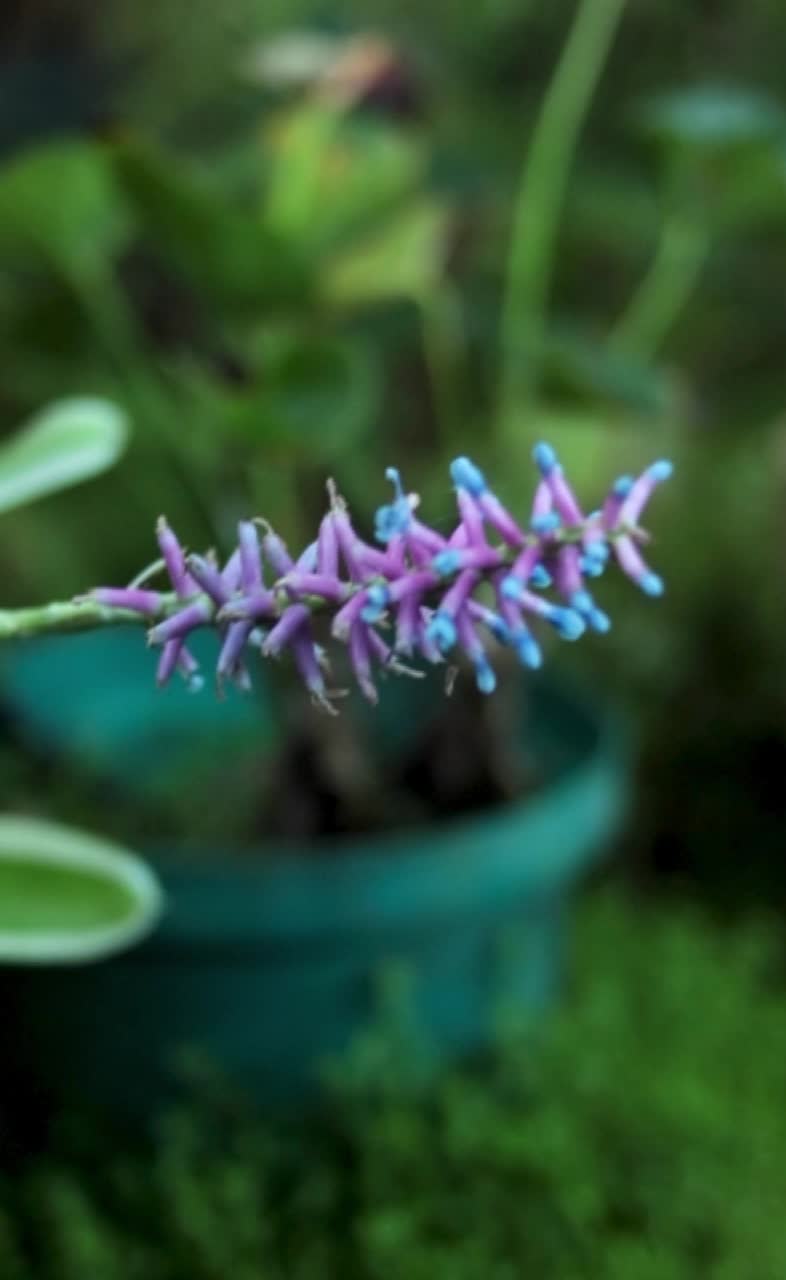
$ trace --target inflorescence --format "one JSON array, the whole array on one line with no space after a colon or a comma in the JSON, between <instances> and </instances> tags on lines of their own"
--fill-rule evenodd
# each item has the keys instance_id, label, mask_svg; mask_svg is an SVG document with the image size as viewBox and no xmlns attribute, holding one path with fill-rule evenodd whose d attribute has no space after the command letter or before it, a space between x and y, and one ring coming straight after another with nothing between
<instances>
[{"instance_id":1,"label":"inflorescence","mask_svg":"<svg viewBox=\"0 0 786 1280\"><path fill-rule=\"evenodd\" d=\"M527 525L520 524L489 488L482 472L466 456L455 459L450 469L457 496L459 522L448 537L417 519L418 498L405 492L397 469L385 473L394 486L393 501L376 512L374 547L356 533L343 500L329 483L330 505L315 539L296 560L266 521L242 521L238 526L238 544L222 569L213 556L188 555L163 517L156 528L161 559L127 588L98 588L86 598L117 609L131 610L150 623L149 643L161 649L156 679L163 686L177 670L194 689L202 686L198 665L187 645L188 638L197 628L216 627L222 640L215 673L219 687L228 679L245 689L251 685L245 654L252 648L271 658L289 651L312 698L328 710L335 710L326 683L327 657L314 638L314 614L330 614L332 637L347 644L353 674L364 696L376 702L375 671L422 675L403 663L408 658L440 663L457 650L473 665L478 689L490 695L497 682L485 645L488 637L511 650L526 668L541 666L541 648L529 625L542 619L565 640L575 640L587 630L607 633L611 620L596 604L587 582L601 576L612 558L649 597L663 594L663 581L647 566L640 549L647 538L638 521L655 487L672 473L671 463L658 460L637 478L617 478L601 508L585 516L552 447L541 442L532 454L540 475ZM173 591L164 593L147 588L150 575L166 568ZM543 594L553 586L559 604Z\"/></svg>"}]
</instances>

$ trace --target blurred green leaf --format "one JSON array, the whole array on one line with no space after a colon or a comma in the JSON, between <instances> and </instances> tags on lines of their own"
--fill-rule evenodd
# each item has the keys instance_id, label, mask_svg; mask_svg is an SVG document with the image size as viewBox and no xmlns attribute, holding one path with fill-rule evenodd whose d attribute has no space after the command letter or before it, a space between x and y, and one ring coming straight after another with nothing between
<instances>
[{"instance_id":1,"label":"blurred green leaf","mask_svg":"<svg viewBox=\"0 0 786 1280\"><path fill-rule=\"evenodd\" d=\"M258 342L255 362L259 370L252 383L232 388L205 381L199 374L192 381L192 391L202 400L202 410L214 424L214 429L244 437L248 442L311 458L333 456L370 425L374 417L380 389L376 365L363 345L335 338L311 336L284 329L266 330Z\"/></svg>"},{"instance_id":2,"label":"blurred green leaf","mask_svg":"<svg viewBox=\"0 0 786 1280\"><path fill-rule=\"evenodd\" d=\"M92 279L97 271L103 271L112 256L126 240L129 230L128 215L103 148L94 143L69 141L42 145L23 154L0 170L0 251L31 251L45 254L51 264L78 280Z\"/></svg>"},{"instance_id":3,"label":"blurred green leaf","mask_svg":"<svg viewBox=\"0 0 786 1280\"><path fill-rule=\"evenodd\" d=\"M424 199L392 219L374 235L330 263L321 274L321 293L328 301L342 305L355 306L401 298L422 300L440 279L444 268L448 223L448 212L436 202Z\"/></svg>"},{"instance_id":4,"label":"blurred green leaf","mask_svg":"<svg viewBox=\"0 0 786 1280\"><path fill-rule=\"evenodd\" d=\"M545 359L545 378L549 391L555 395L586 406L599 406L647 418L662 418L676 409L677 393L673 377L657 366L611 347L586 335L566 330L553 334L548 343Z\"/></svg>"},{"instance_id":5,"label":"blurred green leaf","mask_svg":"<svg viewBox=\"0 0 786 1280\"><path fill-rule=\"evenodd\" d=\"M117 176L152 250L162 255L191 281L221 302L258 302L295 295L308 286L297 261L280 237L263 224L262 219L221 183L213 180L209 172L178 153L176 157L140 141L119 145L112 154Z\"/></svg>"},{"instance_id":6,"label":"blurred green leaf","mask_svg":"<svg viewBox=\"0 0 786 1280\"><path fill-rule=\"evenodd\" d=\"M17 432L12 439L0 445L0 512L4 512L92 477L112 466L124 450L128 435L127 419L119 409L107 401L86 398L65 400L50 406Z\"/></svg>"},{"instance_id":7,"label":"blurred green leaf","mask_svg":"<svg viewBox=\"0 0 786 1280\"><path fill-rule=\"evenodd\" d=\"M315 252L362 232L414 191L425 172L425 151L419 140L389 125L368 121L348 121L339 109L310 104L286 116L269 135L271 157L265 203L266 222L284 237Z\"/></svg>"},{"instance_id":8,"label":"blurred green leaf","mask_svg":"<svg viewBox=\"0 0 786 1280\"><path fill-rule=\"evenodd\" d=\"M28 817L0 815L0 964L73 963L97 959L123 948L143 937L153 926L161 910L161 895L154 875L144 863L126 851L86 833Z\"/></svg>"},{"instance_id":9,"label":"blurred green leaf","mask_svg":"<svg viewBox=\"0 0 786 1280\"><path fill-rule=\"evenodd\" d=\"M679 90L659 95L641 106L635 113L636 123L643 134L668 145L712 150L783 139L786 135L786 113L776 100L761 92L730 86L712 86L708 85Z\"/></svg>"}]
</instances>

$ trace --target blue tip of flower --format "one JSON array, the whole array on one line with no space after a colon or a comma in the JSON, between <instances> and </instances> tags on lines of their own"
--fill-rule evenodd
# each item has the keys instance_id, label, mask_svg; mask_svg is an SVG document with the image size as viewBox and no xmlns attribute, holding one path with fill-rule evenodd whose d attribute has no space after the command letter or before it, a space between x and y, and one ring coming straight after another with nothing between
<instances>
[{"instance_id":1,"label":"blue tip of flower","mask_svg":"<svg viewBox=\"0 0 786 1280\"><path fill-rule=\"evenodd\" d=\"M461 555L459 551L453 548L449 548L437 553L432 560L432 567L441 577L447 577L457 572L461 563Z\"/></svg>"},{"instance_id":2,"label":"blue tip of flower","mask_svg":"<svg viewBox=\"0 0 786 1280\"><path fill-rule=\"evenodd\" d=\"M648 571L641 576L638 581L638 585L643 592L652 597L658 597L663 595L665 589L663 581L660 576L652 572Z\"/></svg>"},{"instance_id":3,"label":"blue tip of flower","mask_svg":"<svg viewBox=\"0 0 786 1280\"><path fill-rule=\"evenodd\" d=\"M612 490L613 494L618 498L622 498L627 497L633 487L634 481L633 477L626 475L617 478L613 485Z\"/></svg>"},{"instance_id":4,"label":"blue tip of flower","mask_svg":"<svg viewBox=\"0 0 786 1280\"><path fill-rule=\"evenodd\" d=\"M611 620L605 612L594 606L587 616L587 621L590 628L599 634L605 634L609 632L611 628Z\"/></svg>"},{"instance_id":5,"label":"blue tip of flower","mask_svg":"<svg viewBox=\"0 0 786 1280\"><path fill-rule=\"evenodd\" d=\"M584 576L592 578L597 578L603 575L606 566L606 562L598 558L585 555L580 558L579 565L581 571Z\"/></svg>"},{"instance_id":6,"label":"blue tip of flower","mask_svg":"<svg viewBox=\"0 0 786 1280\"><path fill-rule=\"evenodd\" d=\"M553 510L534 517L531 521L531 527L534 532L539 533L545 533L552 532L560 526L561 522L559 514Z\"/></svg>"},{"instance_id":7,"label":"blue tip of flower","mask_svg":"<svg viewBox=\"0 0 786 1280\"><path fill-rule=\"evenodd\" d=\"M400 472L396 467L388 467L385 472L385 476L394 486L396 498L398 500L405 499Z\"/></svg>"},{"instance_id":8,"label":"blue tip of flower","mask_svg":"<svg viewBox=\"0 0 786 1280\"><path fill-rule=\"evenodd\" d=\"M547 443L541 442L536 445L533 451L533 460L543 476L547 476L558 464L557 454L553 448Z\"/></svg>"},{"instance_id":9,"label":"blue tip of flower","mask_svg":"<svg viewBox=\"0 0 786 1280\"><path fill-rule=\"evenodd\" d=\"M480 496L487 488L485 477L480 469L468 457L462 456L453 460L450 466L450 474L456 487L465 489L474 496Z\"/></svg>"},{"instance_id":10,"label":"blue tip of flower","mask_svg":"<svg viewBox=\"0 0 786 1280\"><path fill-rule=\"evenodd\" d=\"M673 473L673 465L669 460L663 459L657 461L649 467L649 473L653 480L660 482L667 480Z\"/></svg>"},{"instance_id":11,"label":"blue tip of flower","mask_svg":"<svg viewBox=\"0 0 786 1280\"><path fill-rule=\"evenodd\" d=\"M483 616L483 620L485 624L497 640L506 644L510 643L511 639L511 634L508 625L500 615L488 609Z\"/></svg>"},{"instance_id":12,"label":"blue tip of flower","mask_svg":"<svg viewBox=\"0 0 786 1280\"><path fill-rule=\"evenodd\" d=\"M375 623L381 618L389 602L389 589L382 583L374 583L367 589L367 602L361 611L361 619L367 623Z\"/></svg>"},{"instance_id":13,"label":"blue tip of flower","mask_svg":"<svg viewBox=\"0 0 786 1280\"><path fill-rule=\"evenodd\" d=\"M457 639L457 631L454 621L449 615L437 611L430 620L426 628L426 637L441 653L445 653L455 646Z\"/></svg>"},{"instance_id":14,"label":"blue tip of flower","mask_svg":"<svg viewBox=\"0 0 786 1280\"><path fill-rule=\"evenodd\" d=\"M573 593L570 599L570 606L582 615L587 615L595 608L592 596L586 591L580 590Z\"/></svg>"},{"instance_id":15,"label":"blue tip of flower","mask_svg":"<svg viewBox=\"0 0 786 1280\"><path fill-rule=\"evenodd\" d=\"M547 589L552 583L552 577L543 564L537 564L532 571L529 578L529 585L538 589Z\"/></svg>"},{"instance_id":16,"label":"blue tip of flower","mask_svg":"<svg viewBox=\"0 0 786 1280\"><path fill-rule=\"evenodd\" d=\"M411 522L411 510L406 498L398 500L392 504L380 507L375 514L375 538L382 543L387 543L395 536L406 532Z\"/></svg>"},{"instance_id":17,"label":"blue tip of flower","mask_svg":"<svg viewBox=\"0 0 786 1280\"><path fill-rule=\"evenodd\" d=\"M500 588L503 598L514 601L520 601L522 597L524 589L523 585L519 579L512 574L508 574L502 581Z\"/></svg>"},{"instance_id":18,"label":"blue tip of flower","mask_svg":"<svg viewBox=\"0 0 786 1280\"><path fill-rule=\"evenodd\" d=\"M379 507L375 515L375 538L382 543L387 543L395 536L406 532L411 522L412 516L411 507L402 487L401 477L398 469L391 467L386 469L385 477L393 483L395 491L395 502Z\"/></svg>"},{"instance_id":19,"label":"blue tip of flower","mask_svg":"<svg viewBox=\"0 0 786 1280\"><path fill-rule=\"evenodd\" d=\"M549 616L549 620L562 638L571 641L579 638L585 632L585 624L580 614L573 609L569 608L555 607Z\"/></svg>"},{"instance_id":20,"label":"blue tip of flower","mask_svg":"<svg viewBox=\"0 0 786 1280\"><path fill-rule=\"evenodd\" d=\"M594 540L585 544L584 551L585 556L605 563L609 559L610 552L608 544L601 540Z\"/></svg>"},{"instance_id":21,"label":"blue tip of flower","mask_svg":"<svg viewBox=\"0 0 786 1280\"><path fill-rule=\"evenodd\" d=\"M540 668L542 664L542 653L539 646L529 632L523 631L516 637L516 652L522 664L533 670Z\"/></svg>"},{"instance_id":22,"label":"blue tip of flower","mask_svg":"<svg viewBox=\"0 0 786 1280\"><path fill-rule=\"evenodd\" d=\"M487 659L480 658L475 661L476 683L479 690L482 694L490 695L495 691L497 684L496 676L494 671Z\"/></svg>"}]
</instances>

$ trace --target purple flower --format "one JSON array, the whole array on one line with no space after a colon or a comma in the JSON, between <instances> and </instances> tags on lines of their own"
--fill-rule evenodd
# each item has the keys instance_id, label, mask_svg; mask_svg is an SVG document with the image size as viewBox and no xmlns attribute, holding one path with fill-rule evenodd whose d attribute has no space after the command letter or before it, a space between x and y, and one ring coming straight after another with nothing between
<instances>
[{"instance_id":1,"label":"purple flower","mask_svg":"<svg viewBox=\"0 0 786 1280\"><path fill-rule=\"evenodd\" d=\"M184 644L193 630L206 626L218 629L221 641L216 668L218 684L229 677L243 689L249 685L246 653L257 649L264 658L289 654L314 701L332 710L324 679L325 656L313 640L312 617L316 611L330 614L333 639L346 644L355 683L369 700L376 701L375 671L422 674L402 666L399 656L440 664L447 653L457 649L473 667L478 688L490 694L497 684L488 645L507 646L527 668L539 668L543 654L531 626L545 621L564 639L575 640L587 630L603 634L612 624L587 585L603 573L612 557L645 594L661 595L664 583L646 564L640 549L646 538L638 523L656 487L671 474L670 464L658 461L636 478L617 479L599 510L586 517L552 448L539 443L533 455L540 474L528 523L520 525L489 487L482 471L467 457L456 458L451 467L459 519L447 535L416 519L417 496L405 494L398 470L386 472L394 487L394 499L376 512L375 537L385 548L374 547L357 534L345 504L330 485L330 508L320 523L316 539L295 559L277 534L263 521L240 521L237 545L222 570L211 557L187 555L163 517L156 526L159 549L173 589L169 594L140 586L97 589L90 598L109 607L132 610L150 622L149 642L161 648L156 678L163 685L178 669L194 688L199 682L197 663ZM488 588L493 592L494 608L477 596ZM545 594L552 585L561 601L557 603ZM266 586L266 569L272 574L274 586Z\"/></svg>"}]
</instances>

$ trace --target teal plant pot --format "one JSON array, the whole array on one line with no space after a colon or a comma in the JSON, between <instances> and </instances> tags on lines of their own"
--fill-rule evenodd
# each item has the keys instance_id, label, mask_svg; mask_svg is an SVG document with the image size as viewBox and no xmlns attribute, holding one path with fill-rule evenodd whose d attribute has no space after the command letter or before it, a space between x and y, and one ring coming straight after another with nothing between
<instances>
[{"instance_id":1,"label":"teal plant pot","mask_svg":"<svg viewBox=\"0 0 786 1280\"><path fill-rule=\"evenodd\" d=\"M15 970L14 987L23 1016L19 1037L23 1069L45 1089L69 1102L88 1102L139 1118L154 1111L168 1095L182 1050L197 1049L265 1105L303 1104L314 1095L325 1059L342 1051L377 1015L377 977L392 962L403 963L411 978L412 1013L439 1058L447 1059L488 1045L500 1007L535 1013L553 1000L561 974L566 915L575 881L604 847L620 821L628 793L628 752L617 725L562 689L539 678L528 681L520 729L544 779L539 791L520 801L416 830L309 844L271 843L254 850L209 849L187 864L170 848L149 851L163 879L168 906L160 929L142 945L104 963L77 968ZM394 721L398 683L385 689L386 715Z\"/></svg>"}]
</instances>

